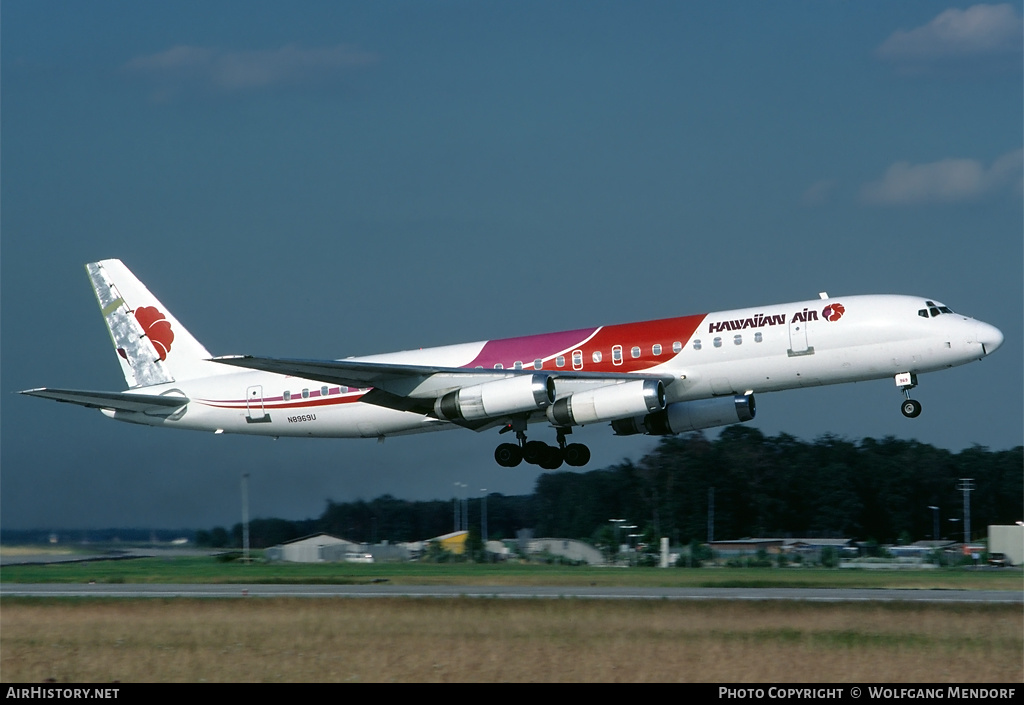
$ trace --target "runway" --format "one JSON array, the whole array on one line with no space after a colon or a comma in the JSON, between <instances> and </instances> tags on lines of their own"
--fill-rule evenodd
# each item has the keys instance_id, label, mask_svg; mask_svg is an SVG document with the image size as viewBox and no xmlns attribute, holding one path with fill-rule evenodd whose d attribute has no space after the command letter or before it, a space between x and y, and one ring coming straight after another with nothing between
<instances>
[{"instance_id":1,"label":"runway","mask_svg":"<svg viewBox=\"0 0 1024 705\"><path fill-rule=\"evenodd\" d=\"M302 598L371 598L397 597L414 598L580 599L597 600L737 600L760 601L771 600L833 602L997 603L1024 604L1024 591L904 589L752 588L670 588L507 586L402 586L387 584L357 585L186 584L21 584L7 583L0 585L0 597L121 598L247 598L291 597Z\"/></svg>"}]
</instances>

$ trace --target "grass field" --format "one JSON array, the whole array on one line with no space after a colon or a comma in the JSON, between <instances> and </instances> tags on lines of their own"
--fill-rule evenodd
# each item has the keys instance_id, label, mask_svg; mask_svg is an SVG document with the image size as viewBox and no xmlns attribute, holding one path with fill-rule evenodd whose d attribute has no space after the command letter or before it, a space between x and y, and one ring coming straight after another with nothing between
<instances>
[{"instance_id":1,"label":"grass field","mask_svg":"<svg viewBox=\"0 0 1024 705\"><path fill-rule=\"evenodd\" d=\"M244 600L3 600L0 639L0 673L4 682L137 682L141 681L326 682L816 682L1019 683L1024 679L1021 607L1001 605L923 605L904 603L808 603L451 599L260 599Z\"/></svg>"},{"instance_id":2,"label":"grass field","mask_svg":"<svg viewBox=\"0 0 1024 705\"><path fill-rule=\"evenodd\" d=\"M694 587L799 587L1021 590L1024 586L1024 574L1018 569L969 570L961 569L891 571L887 570L790 568L704 568L700 569L600 568L510 563L494 564L450 563L340 564L311 564L221 563L210 557L165 559L151 558L44 565L4 566L0 572L1 582L198 583L331 584L364 584L384 580L397 585L459 584L464 585L508 585Z\"/></svg>"},{"instance_id":3,"label":"grass field","mask_svg":"<svg viewBox=\"0 0 1024 705\"><path fill-rule=\"evenodd\" d=\"M288 598L234 599L40 599L0 598L0 682L195 682L465 682L882 682L1019 683L1024 681L1024 609L1021 605L981 604L629 601L376 598L372 600ZM3 567L0 581L13 582L204 583L368 583L385 579L392 584L808 587L1022 590L1021 570L969 570L889 571L833 569L621 569L509 564L347 564L283 565L220 563L211 558L174 558Z\"/></svg>"}]
</instances>

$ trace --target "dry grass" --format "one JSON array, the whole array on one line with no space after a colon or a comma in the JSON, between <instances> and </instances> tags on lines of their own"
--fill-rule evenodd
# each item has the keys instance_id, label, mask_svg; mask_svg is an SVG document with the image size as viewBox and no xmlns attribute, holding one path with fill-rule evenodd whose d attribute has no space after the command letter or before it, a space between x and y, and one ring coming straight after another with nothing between
<instances>
[{"instance_id":1,"label":"dry grass","mask_svg":"<svg viewBox=\"0 0 1024 705\"><path fill-rule=\"evenodd\" d=\"M1021 682L1024 678L1024 624L1020 606L720 602L454 599L260 599L240 600L39 601L5 599L0 614L0 679L9 682L211 681L507 682L672 682Z\"/></svg>"}]
</instances>

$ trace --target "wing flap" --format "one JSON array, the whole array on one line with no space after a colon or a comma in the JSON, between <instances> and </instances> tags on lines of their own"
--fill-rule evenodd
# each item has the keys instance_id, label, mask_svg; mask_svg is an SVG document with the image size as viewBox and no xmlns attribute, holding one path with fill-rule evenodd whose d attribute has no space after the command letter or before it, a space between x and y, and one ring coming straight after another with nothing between
<instances>
[{"instance_id":1,"label":"wing flap","mask_svg":"<svg viewBox=\"0 0 1024 705\"><path fill-rule=\"evenodd\" d=\"M152 395L112 392L47 388L38 388L18 392L22 394L93 408L132 412L169 414L188 403L189 399L182 396Z\"/></svg>"}]
</instances>

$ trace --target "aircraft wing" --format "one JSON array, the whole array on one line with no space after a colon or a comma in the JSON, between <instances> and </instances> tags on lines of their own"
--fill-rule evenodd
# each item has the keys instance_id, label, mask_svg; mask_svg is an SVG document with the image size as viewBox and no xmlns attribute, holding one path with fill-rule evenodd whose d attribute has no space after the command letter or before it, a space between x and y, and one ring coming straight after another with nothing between
<instances>
[{"instance_id":1,"label":"aircraft wing","mask_svg":"<svg viewBox=\"0 0 1024 705\"><path fill-rule=\"evenodd\" d=\"M539 373L531 368L521 370L448 367L384 363L355 360L312 360L267 358L252 356L223 356L211 358L219 363L358 388L373 387L372 391L362 398L365 402L408 411L420 411L428 399L432 405L434 399L454 390L516 376ZM675 379L670 375L644 375L640 374L575 371L540 371L558 380L613 384L619 381L635 380L645 378L662 379L666 386Z\"/></svg>"},{"instance_id":2,"label":"aircraft wing","mask_svg":"<svg viewBox=\"0 0 1024 705\"><path fill-rule=\"evenodd\" d=\"M188 403L189 399L182 396L151 395L126 393L48 388L39 388L21 391L22 394L75 404L91 408L116 410L121 411L164 414L169 414Z\"/></svg>"},{"instance_id":3,"label":"aircraft wing","mask_svg":"<svg viewBox=\"0 0 1024 705\"><path fill-rule=\"evenodd\" d=\"M372 387L392 392L402 396L427 397L436 396L421 389L425 382L432 378L457 374L461 377L460 381L447 385L446 392L464 385L469 376L479 379L478 384L511 376L513 371L453 368L368 362L349 360L312 360L267 358L252 356L222 356L211 358L219 363L358 388ZM438 378L438 385L429 386L442 388L446 385Z\"/></svg>"}]
</instances>

